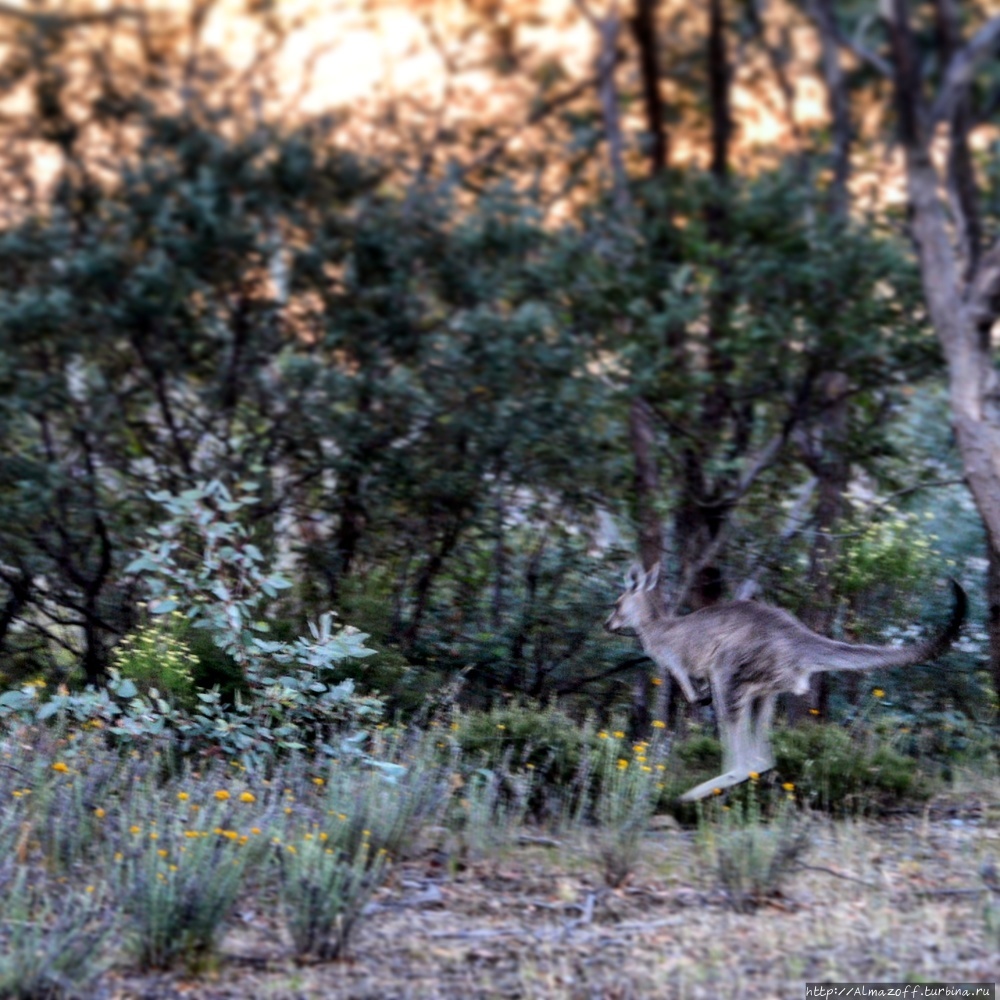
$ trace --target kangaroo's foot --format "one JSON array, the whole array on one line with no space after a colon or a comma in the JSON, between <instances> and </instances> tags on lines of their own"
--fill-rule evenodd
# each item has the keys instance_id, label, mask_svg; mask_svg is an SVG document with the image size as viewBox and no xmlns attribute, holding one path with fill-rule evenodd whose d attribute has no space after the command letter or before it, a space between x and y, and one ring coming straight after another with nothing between
<instances>
[{"instance_id":1,"label":"kangaroo's foot","mask_svg":"<svg viewBox=\"0 0 1000 1000\"><path fill-rule=\"evenodd\" d=\"M721 790L749 780L750 772L756 768L744 768L740 767L727 772L694 787L680 797L680 801L695 801L715 794L717 789Z\"/></svg>"}]
</instances>

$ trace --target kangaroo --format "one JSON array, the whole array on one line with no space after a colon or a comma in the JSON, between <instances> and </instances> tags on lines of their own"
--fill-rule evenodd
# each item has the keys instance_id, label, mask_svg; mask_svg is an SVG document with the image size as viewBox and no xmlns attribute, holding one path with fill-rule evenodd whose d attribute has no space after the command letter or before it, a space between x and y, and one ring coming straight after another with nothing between
<instances>
[{"instance_id":1,"label":"kangaroo","mask_svg":"<svg viewBox=\"0 0 1000 1000\"><path fill-rule=\"evenodd\" d=\"M630 568L625 587L604 627L610 632L635 631L647 656L673 676L690 702L698 700L691 678L709 681L722 744L724 773L689 790L680 799L693 802L775 766L769 736L778 694L807 694L811 674L827 671L872 669L905 666L933 660L946 652L959 633L967 613L967 595L953 579L954 607L950 622L938 636L901 648L840 642L816 634L783 609L748 601L736 601L709 606L684 616L668 614L658 590L659 565L644 574L640 566Z\"/></svg>"}]
</instances>

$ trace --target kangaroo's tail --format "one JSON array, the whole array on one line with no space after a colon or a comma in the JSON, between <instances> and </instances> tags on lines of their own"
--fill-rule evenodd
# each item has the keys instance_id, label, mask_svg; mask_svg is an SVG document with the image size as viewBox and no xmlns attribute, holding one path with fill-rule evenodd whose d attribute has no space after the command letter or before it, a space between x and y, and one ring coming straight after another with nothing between
<instances>
[{"instance_id":1,"label":"kangaroo's tail","mask_svg":"<svg viewBox=\"0 0 1000 1000\"><path fill-rule=\"evenodd\" d=\"M947 626L937 635L916 644L899 648L836 642L824 644L821 670L866 670L909 665L932 661L945 653L959 635L967 613L968 599L965 590L952 578L951 583L954 599L952 614Z\"/></svg>"}]
</instances>

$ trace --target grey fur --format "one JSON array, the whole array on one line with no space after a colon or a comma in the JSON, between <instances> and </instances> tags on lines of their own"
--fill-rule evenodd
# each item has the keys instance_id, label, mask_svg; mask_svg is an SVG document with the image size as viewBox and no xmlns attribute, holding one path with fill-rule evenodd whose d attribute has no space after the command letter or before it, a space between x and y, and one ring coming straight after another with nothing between
<instances>
[{"instance_id":1,"label":"grey fur","mask_svg":"<svg viewBox=\"0 0 1000 1000\"><path fill-rule=\"evenodd\" d=\"M899 648L838 642L816 634L790 614L778 608L749 601L737 601L711 606L681 617L668 613L658 589L659 567L645 573L634 565L626 578L626 588L604 626L609 631L635 630L647 656L673 676L690 702L697 700L692 678L709 681L723 748L723 774L686 792L682 800L696 800L775 766L769 736L777 695L784 693L802 695L808 692L811 675L818 672L899 667L929 661L943 654L957 637L967 612L967 597L962 587L952 580L955 603L950 623L940 634L921 643Z\"/></svg>"}]
</instances>

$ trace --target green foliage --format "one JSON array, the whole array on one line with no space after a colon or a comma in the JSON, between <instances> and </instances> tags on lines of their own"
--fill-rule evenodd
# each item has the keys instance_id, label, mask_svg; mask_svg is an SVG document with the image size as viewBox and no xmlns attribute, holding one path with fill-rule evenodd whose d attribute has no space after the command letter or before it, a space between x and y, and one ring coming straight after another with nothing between
<instances>
[{"instance_id":1,"label":"green foliage","mask_svg":"<svg viewBox=\"0 0 1000 1000\"><path fill-rule=\"evenodd\" d=\"M591 841L607 885L618 888L633 871L640 856L641 843L660 798L662 769L658 767L663 758L659 745L636 744L633 754L623 755L625 751L618 738L607 737L601 741L592 772L596 787L593 796L593 813L596 826Z\"/></svg>"},{"instance_id":2,"label":"green foliage","mask_svg":"<svg viewBox=\"0 0 1000 1000\"><path fill-rule=\"evenodd\" d=\"M457 835L463 855L473 861L491 860L494 864L501 859L523 827L536 786L531 771L512 772L502 765L494 769L482 767L471 770L461 781L448 818Z\"/></svg>"},{"instance_id":3,"label":"green foliage","mask_svg":"<svg viewBox=\"0 0 1000 1000\"><path fill-rule=\"evenodd\" d=\"M123 834L117 878L123 908L128 917L132 948L138 963L144 968L170 968L181 964L190 971L203 970L214 962L216 949L247 872L260 863L264 852L262 834L251 835L231 828L231 810L221 805L187 818L179 806L175 814L131 825Z\"/></svg>"},{"instance_id":4,"label":"green foliage","mask_svg":"<svg viewBox=\"0 0 1000 1000\"><path fill-rule=\"evenodd\" d=\"M914 512L902 513L889 504L881 510L887 517L862 524L850 520L844 527L847 535L836 572L838 592L849 599L876 588L881 592L905 591L912 589L914 582L933 573L941 558L934 550L935 537L922 529L920 516Z\"/></svg>"},{"instance_id":5,"label":"green foliage","mask_svg":"<svg viewBox=\"0 0 1000 1000\"><path fill-rule=\"evenodd\" d=\"M3 888L3 903L0 912L0 996L7 1000L68 1000L93 996L97 979L108 965L107 947L111 929L102 912L94 885L84 892L59 890L44 882L30 884L27 871L22 867Z\"/></svg>"},{"instance_id":6,"label":"green foliage","mask_svg":"<svg viewBox=\"0 0 1000 1000\"><path fill-rule=\"evenodd\" d=\"M425 824L441 818L446 807L449 791L444 770L419 746L405 767L398 763L349 761L339 762L327 769L323 796L325 816L337 818L336 847L355 858L363 842L369 844L373 854L382 854L394 860L405 857Z\"/></svg>"},{"instance_id":7,"label":"green foliage","mask_svg":"<svg viewBox=\"0 0 1000 1000\"><path fill-rule=\"evenodd\" d=\"M517 703L496 707L484 712L469 712L458 715L454 729L455 740L464 757L473 761L481 760L487 768L499 768L503 761L512 769L533 771L541 783L551 787L569 787L578 776L585 753L590 749L597 749L600 744L591 723L581 724L551 704L543 706L530 703Z\"/></svg>"},{"instance_id":8,"label":"green foliage","mask_svg":"<svg viewBox=\"0 0 1000 1000\"><path fill-rule=\"evenodd\" d=\"M299 838L277 844L276 849L281 899L285 921L298 957L328 960L341 957L369 899L382 880L386 865L385 851L373 850L366 838L352 849L342 846L338 839L328 837L325 831L314 830Z\"/></svg>"},{"instance_id":9,"label":"green foliage","mask_svg":"<svg viewBox=\"0 0 1000 1000\"><path fill-rule=\"evenodd\" d=\"M930 795L932 784L917 758L905 755L895 748L899 736L893 732L879 733L869 724L863 727L859 724L849 729L834 724L808 724L793 728L778 727L772 735L777 767L760 778L764 784L788 785L799 800L819 809L840 813L873 810L894 806L906 801L922 802ZM715 738L698 733L673 745L663 778L662 802L680 819L691 822L697 814L693 806L676 800L685 791L721 772L721 746ZM747 786L739 786L728 791L725 802L746 806Z\"/></svg>"},{"instance_id":10,"label":"green foliage","mask_svg":"<svg viewBox=\"0 0 1000 1000\"><path fill-rule=\"evenodd\" d=\"M176 620L162 619L150 623L125 636L112 653L112 664L122 678L135 684L139 691L148 698L162 693L169 703L190 706L194 698L196 679L195 670L199 661L183 638L176 634L176 624ZM184 619L180 612L173 612L173 616Z\"/></svg>"},{"instance_id":11,"label":"green foliage","mask_svg":"<svg viewBox=\"0 0 1000 1000\"><path fill-rule=\"evenodd\" d=\"M762 791L752 782L743 804L720 806L713 801L700 814L698 839L700 847L732 909L739 913L751 913L767 900L779 896L782 885L797 869L811 842L811 831L790 803L792 796L780 794L777 807L762 808ZM765 821L765 812L771 815Z\"/></svg>"},{"instance_id":12,"label":"green foliage","mask_svg":"<svg viewBox=\"0 0 1000 1000\"><path fill-rule=\"evenodd\" d=\"M839 812L893 805L906 800L923 801L930 793L930 788L919 772L917 761L901 754L888 745L864 736L859 730L849 730L839 726L818 724L777 730L774 736L774 747L777 764L776 772L783 781L793 783L798 796L804 801Z\"/></svg>"}]
</instances>

